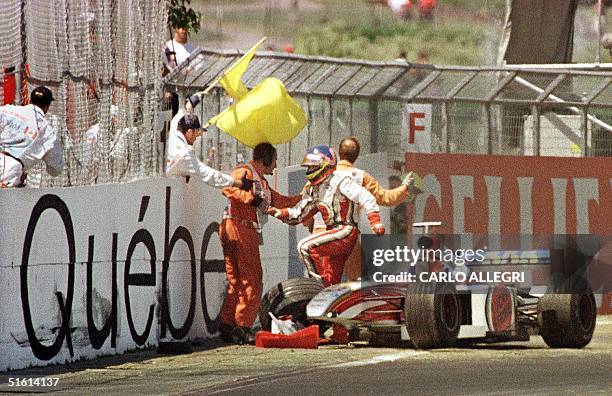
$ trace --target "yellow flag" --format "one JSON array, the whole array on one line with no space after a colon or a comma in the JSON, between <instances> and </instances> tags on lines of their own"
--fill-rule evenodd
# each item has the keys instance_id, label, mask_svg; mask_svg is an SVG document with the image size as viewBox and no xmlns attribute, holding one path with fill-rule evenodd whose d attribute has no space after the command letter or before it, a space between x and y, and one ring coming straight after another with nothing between
<instances>
[{"instance_id":1,"label":"yellow flag","mask_svg":"<svg viewBox=\"0 0 612 396\"><path fill-rule=\"evenodd\" d=\"M238 100L246 94L248 90L241 79L256 51L259 46L265 39L265 37L246 53L234 64L228 69L220 79L219 82L225 90L233 99Z\"/></svg>"},{"instance_id":2,"label":"yellow flag","mask_svg":"<svg viewBox=\"0 0 612 396\"><path fill-rule=\"evenodd\" d=\"M216 126L249 147L255 147L258 143L267 142L273 144L283 144L292 140L304 127L307 123L307 115L301 107L287 92L282 82L276 78L266 78L233 105L208 121L211 124Z\"/></svg>"}]
</instances>

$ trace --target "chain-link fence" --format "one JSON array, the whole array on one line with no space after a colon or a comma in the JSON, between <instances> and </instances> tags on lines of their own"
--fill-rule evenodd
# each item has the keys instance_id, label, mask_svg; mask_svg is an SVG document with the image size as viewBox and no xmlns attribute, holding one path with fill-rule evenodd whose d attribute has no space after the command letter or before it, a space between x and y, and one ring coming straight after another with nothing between
<instances>
[{"instance_id":1,"label":"chain-link fence","mask_svg":"<svg viewBox=\"0 0 612 396\"><path fill-rule=\"evenodd\" d=\"M161 87L161 48L166 31L166 0L3 0L0 5L0 61L5 65L13 66L18 71L18 85L23 85L25 90L17 89L17 102L23 99L25 103L32 89L42 84L52 89L55 99L47 116L62 140L67 167L62 176L51 179L41 166L28 174L28 185L67 186L124 181L159 174L160 166L158 115Z\"/></svg>"},{"instance_id":2,"label":"chain-link fence","mask_svg":"<svg viewBox=\"0 0 612 396\"><path fill-rule=\"evenodd\" d=\"M298 164L308 147L317 144L336 146L342 137L354 135L360 139L363 153L386 152L391 166L403 162L410 106L424 105L430 117L430 141L424 151L493 154L574 156L612 156L612 68L610 64L582 65L483 67L452 67L410 64L403 62L373 62L262 52L258 52L242 79L250 89L266 77L277 76L308 114L309 124L293 141L279 148L279 166ZM0 6L0 62L17 70L17 95L25 98L36 85L47 85L57 99L52 105L48 118L61 136L68 166L62 177L50 178L41 168L29 173L29 185L64 186L117 182L161 174L164 152L162 131L163 89L178 93L182 104L186 95L206 88L243 53L238 51L197 50L185 64L161 79L161 49L166 33L166 0L61 0L54 2L39 0L4 0ZM251 157L250 149L212 127L195 148L207 164L226 171ZM203 101L198 110L201 118L207 120L227 107L230 102L218 86Z\"/></svg>"}]
</instances>

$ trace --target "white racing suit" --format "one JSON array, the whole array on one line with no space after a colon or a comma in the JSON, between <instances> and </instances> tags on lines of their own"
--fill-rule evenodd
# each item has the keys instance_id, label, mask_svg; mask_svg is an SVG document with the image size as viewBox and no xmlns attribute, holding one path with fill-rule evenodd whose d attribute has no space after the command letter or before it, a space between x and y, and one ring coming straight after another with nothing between
<instances>
[{"instance_id":1,"label":"white racing suit","mask_svg":"<svg viewBox=\"0 0 612 396\"><path fill-rule=\"evenodd\" d=\"M306 183L302 198L294 207L281 211L281 217L290 224L298 224L320 212L327 229L322 232L313 234L299 241L297 247L301 259L311 275L321 277L325 285L335 284L340 282L346 260L350 254L359 236L359 231L357 226L359 205L365 210L372 225L380 225L379 208L373 195L356 182L344 172L335 172L318 184Z\"/></svg>"}]
</instances>

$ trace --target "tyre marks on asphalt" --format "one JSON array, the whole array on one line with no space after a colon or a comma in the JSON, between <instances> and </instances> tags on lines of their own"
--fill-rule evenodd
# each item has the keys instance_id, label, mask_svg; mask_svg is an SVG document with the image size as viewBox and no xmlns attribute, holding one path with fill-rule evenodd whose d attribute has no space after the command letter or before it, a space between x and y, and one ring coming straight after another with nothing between
<instances>
[{"instance_id":1,"label":"tyre marks on asphalt","mask_svg":"<svg viewBox=\"0 0 612 396\"><path fill-rule=\"evenodd\" d=\"M409 350L390 354L379 355L366 359L339 363L319 365L314 367L289 371L281 373L270 374L254 377L240 379L233 383L225 383L210 387L207 387L197 391L187 393L184 395L194 395L199 394L214 395L228 392L247 391L249 387L258 386L264 384L268 384L284 380L288 378L326 369L335 368L344 368L365 366L398 361L399 360L417 357L421 357L431 353L426 351Z\"/></svg>"},{"instance_id":2,"label":"tyre marks on asphalt","mask_svg":"<svg viewBox=\"0 0 612 396\"><path fill-rule=\"evenodd\" d=\"M411 358L417 356L430 354L430 352L418 350L409 350L391 354L385 354L362 360L348 362L326 366L326 369L330 367L335 368L356 367L361 366L372 365L381 363L392 362L403 359Z\"/></svg>"}]
</instances>

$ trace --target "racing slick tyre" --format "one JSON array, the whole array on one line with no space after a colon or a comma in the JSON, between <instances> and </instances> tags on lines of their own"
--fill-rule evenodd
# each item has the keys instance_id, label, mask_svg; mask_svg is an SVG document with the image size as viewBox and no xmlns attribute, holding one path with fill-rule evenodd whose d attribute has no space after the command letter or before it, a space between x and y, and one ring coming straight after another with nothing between
<instances>
[{"instance_id":1,"label":"racing slick tyre","mask_svg":"<svg viewBox=\"0 0 612 396\"><path fill-rule=\"evenodd\" d=\"M582 348L590 342L596 325L596 302L592 291L588 288L567 292L568 288L561 286L553 286L552 290L543 295L538 302L538 322L540 330L540 334L547 345L553 348Z\"/></svg>"},{"instance_id":2,"label":"racing slick tyre","mask_svg":"<svg viewBox=\"0 0 612 396\"><path fill-rule=\"evenodd\" d=\"M433 283L418 282L409 284L406 293L404 308L405 323L410 340L417 349L429 349L451 347L456 343L461 323L461 304L454 286L442 283Z\"/></svg>"},{"instance_id":3,"label":"racing slick tyre","mask_svg":"<svg viewBox=\"0 0 612 396\"><path fill-rule=\"evenodd\" d=\"M320 292L324 287L321 281L313 278L293 278L280 283L271 289L263 296L259 314L260 322L263 330L271 331L272 320L268 313L271 312L276 318L286 315L291 315L293 321L304 324L307 322L306 307L310 300Z\"/></svg>"}]
</instances>

